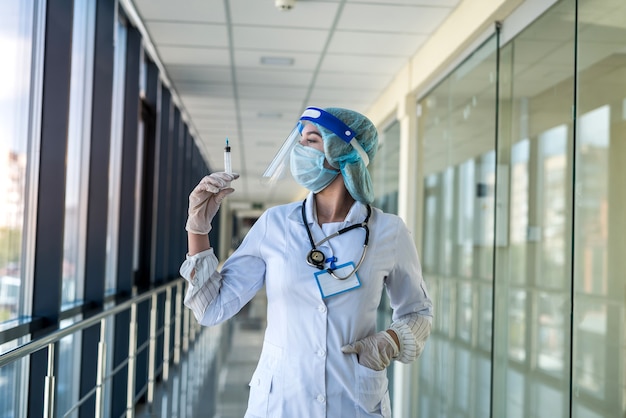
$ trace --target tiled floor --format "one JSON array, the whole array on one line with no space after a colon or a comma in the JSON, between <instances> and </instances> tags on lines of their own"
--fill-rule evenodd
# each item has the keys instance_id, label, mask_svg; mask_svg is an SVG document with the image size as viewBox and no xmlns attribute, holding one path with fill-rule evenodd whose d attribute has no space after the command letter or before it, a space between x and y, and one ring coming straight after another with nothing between
<instances>
[{"instance_id":1,"label":"tiled floor","mask_svg":"<svg viewBox=\"0 0 626 418\"><path fill-rule=\"evenodd\" d=\"M153 405L139 405L135 412L137 418L243 418L246 409L249 391L248 383L259 358L265 326L265 311L266 301L264 293L259 293L241 313L231 320L229 324L220 328L204 328L196 342L187 354L183 356L179 365L171 368L169 380L161 383L156 387ZM232 339L230 344L219 348L220 337L232 331Z\"/></svg>"}]
</instances>

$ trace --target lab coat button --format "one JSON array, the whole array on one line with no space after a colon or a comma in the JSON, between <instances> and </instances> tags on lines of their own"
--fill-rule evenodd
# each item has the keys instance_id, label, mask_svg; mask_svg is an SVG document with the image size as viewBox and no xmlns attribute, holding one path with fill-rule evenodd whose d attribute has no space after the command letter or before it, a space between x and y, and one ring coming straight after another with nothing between
<instances>
[{"instance_id":1,"label":"lab coat button","mask_svg":"<svg viewBox=\"0 0 626 418\"><path fill-rule=\"evenodd\" d=\"M325 356L326 353L325 350L320 350L317 352L318 356L322 357Z\"/></svg>"},{"instance_id":2,"label":"lab coat button","mask_svg":"<svg viewBox=\"0 0 626 418\"><path fill-rule=\"evenodd\" d=\"M318 309L321 313L325 313L327 309L326 310L326 306L322 305L321 304L318 308Z\"/></svg>"},{"instance_id":3,"label":"lab coat button","mask_svg":"<svg viewBox=\"0 0 626 418\"><path fill-rule=\"evenodd\" d=\"M317 396L317 401L321 403L324 403L325 401L325 397L321 394Z\"/></svg>"}]
</instances>

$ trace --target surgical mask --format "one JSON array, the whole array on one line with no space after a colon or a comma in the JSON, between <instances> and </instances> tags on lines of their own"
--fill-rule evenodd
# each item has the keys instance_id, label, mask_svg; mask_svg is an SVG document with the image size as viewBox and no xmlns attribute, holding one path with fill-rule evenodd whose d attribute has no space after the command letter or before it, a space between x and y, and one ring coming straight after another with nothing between
<instances>
[{"instance_id":1,"label":"surgical mask","mask_svg":"<svg viewBox=\"0 0 626 418\"><path fill-rule=\"evenodd\" d=\"M324 168L325 154L321 151L311 147L296 144L291 153L290 163L291 173L297 183L314 193L318 193L329 185L338 175L340 171Z\"/></svg>"}]
</instances>

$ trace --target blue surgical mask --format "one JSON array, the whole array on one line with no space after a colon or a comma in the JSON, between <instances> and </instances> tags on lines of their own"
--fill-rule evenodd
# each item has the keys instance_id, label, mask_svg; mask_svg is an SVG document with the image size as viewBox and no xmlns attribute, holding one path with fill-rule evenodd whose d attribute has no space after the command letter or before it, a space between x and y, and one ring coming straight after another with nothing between
<instances>
[{"instance_id":1,"label":"blue surgical mask","mask_svg":"<svg viewBox=\"0 0 626 418\"><path fill-rule=\"evenodd\" d=\"M296 144L291 153L290 163L291 173L297 183L314 193L318 193L329 185L339 174L339 170L332 170L324 167L325 155L323 152L311 147Z\"/></svg>"}]
</instances>

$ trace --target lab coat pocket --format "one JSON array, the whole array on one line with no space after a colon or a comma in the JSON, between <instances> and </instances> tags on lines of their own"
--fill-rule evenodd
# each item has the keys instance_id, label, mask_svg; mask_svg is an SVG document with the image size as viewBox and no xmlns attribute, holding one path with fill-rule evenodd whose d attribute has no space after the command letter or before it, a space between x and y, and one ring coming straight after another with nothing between
<instances>
[{"instance_id":1,"label":"lab coat pocket","mask_svg":"<svg viewBox=\"0 0 626 418\"><path fill-rule=\"evenodd\" d=\"M272 380L273 378L272 373L266 370L256 370L249 384L250 388L250 393L246 417L257 417L261 418L269 416L269 401L270 393L272 390Z\"/></svg>"},{"instance_id":2,"label":"lab coat pocket","mask_svg":"<svg viewBox=\"0 0 626 418\"><path fill-rule=\"evenodd\" d=\"M282 348L265 341L263 347L259 362L249 384L250 388L250 393L246 417L266 417L270 416L270 409L273 409L270 399L272 395L276 395L277 389L277 373L279 373L282 355Z\"/></svg>"},{"instance_id":3,"label":"lab coat pocket","mask_svg":"<svg viewBox=\"0 0 626 418\"><path fill-rule=\"evenodd\" d=\"M367 413L386 418L391 416L390 405L388 391L387 370L376 371L363 366L357 363L359 402L361 406Z\"/></svg>"}]
</instances>

